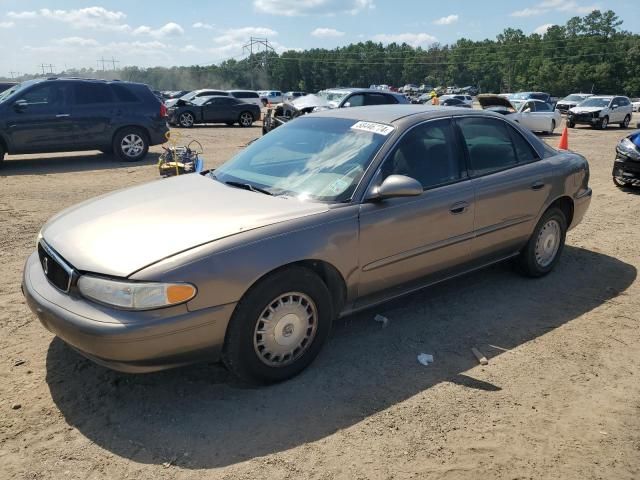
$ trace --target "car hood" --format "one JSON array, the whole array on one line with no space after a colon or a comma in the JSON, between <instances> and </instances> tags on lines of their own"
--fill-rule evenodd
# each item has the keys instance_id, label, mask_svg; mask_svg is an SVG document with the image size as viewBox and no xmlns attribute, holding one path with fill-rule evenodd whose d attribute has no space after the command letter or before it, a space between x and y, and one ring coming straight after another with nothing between
<instances>
[{"instance_id":1,"label":"car hood","mask_svg":"<svg viewBox=\"0 0 640 480\"><path fill-rule=\"evenodd\" d=\"M228 186L203 175L187 174L142 185L97 197L63 211L47 222L41 233L47 243L78 270L122 277L126 277L146 266L173 255L200 245L253 229L327 211L327 204L305 202L290 198L274 197Z\"/></svg>"},{"instance_id":2,"label":"car hood","mask_svg":"<svg viewBox=\"0 0 640 480\"><path fill-rule=\"evenodd\" d=\"M311 107L320 107L335 108L335 106L322 97L312 94L310 94L303 97L300 97L291 101L290 104L294 106L298 110L302 110Z\"/></svg>"},{"instance_id":3,"label":"car hood","mask_svg":"<svg viewBox=\"0 0 640 480\"><path fill-rule=\"evenodd\" d=\"M480 95L477 97L478 101L483 109L486 109L492 107L503 107L509 109L516 110L515 106L507 98L497 95L492 95L487 94L483 95Z\"/></svg>"},{"instance_id":4,"label":"car hood","mask_svg":"<svg viewBox=\"0 0 640 480\"><path fill-rule=\"evenodd\" d=\"M593 106L595 107L574 107L569 110L573 113L591 113L603 110L604 109L608 107L597 106Z\"/></svg>"}]
</instances>

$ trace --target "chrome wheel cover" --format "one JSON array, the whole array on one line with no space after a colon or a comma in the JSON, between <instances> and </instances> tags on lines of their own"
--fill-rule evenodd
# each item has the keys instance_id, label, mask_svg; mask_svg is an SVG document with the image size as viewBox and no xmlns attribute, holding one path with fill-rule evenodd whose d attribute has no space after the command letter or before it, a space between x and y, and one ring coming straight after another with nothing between
<instances>
[{"instance_id":1,"label":"chrome wheel cover","mask_svg":"<svg viewBox=\"0 0 640 480\"><path fill-rule=\"evenodd\" d=\"M185 127L189 127L193 125L194 121L193 117L191 114L187 113L183 113L180 117L180 125Z\"/></svg>"},{"instance_id":2,"label":"chrome wheel cover","mask_svg":"<svg viewBox=\"0 0 640 480\"><path fill-rule=\"evenodd\" d=\"M317 332L318 320L317 308L312 299L303 293L295 292L288 292L274 299L263 311L257 320L253 338L254 349L259 359L265 364L272 367L282 367L292 363L302 356L313 342Z\"/></svg>"},{"instance_id":3,"label":"chrome wheel cover","mask_svg":"<svg viewBox=\"0 0 640 480\"><path fill-rule=\"evenodd\" d=\"M536 241L535 252L535 256L537 264L544 268L548 267L554 260L560 247L561 235L561 228L559 223L556 219L551 219L544 225L540 231Z\"/></svg>"},{"instance_id":4,"label":"chrome wheel cover","mask_svg":"<svg viewBox=\"0 0 640 480\"><path fill-rule=\"evenodd\" d=\"M240 122L243 126L247 126L251 125L253 121L253 117L249 114L247 113L243 113L240 117Z\"/></svg>"},{"instance_id":5,"label":"chrome wheel cover","mask_svg":"<svg viewBox=\"0 0 640 480\"><path fill-rule=\"evenodd\" d=\"M130 158L134 158L140 155L143 151L145 146L144 141L139 135L134 133L131 133L124 136L121 142L120 146L122 151L126 156Z\"/></svg>"}]
</instances>

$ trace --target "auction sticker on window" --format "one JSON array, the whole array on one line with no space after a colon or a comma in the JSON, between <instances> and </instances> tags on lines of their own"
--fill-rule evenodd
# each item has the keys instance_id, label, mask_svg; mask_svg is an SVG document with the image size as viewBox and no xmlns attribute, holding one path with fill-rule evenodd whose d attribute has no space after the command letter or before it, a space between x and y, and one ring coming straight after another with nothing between
<instances>
[{"instance_id":1,"label":"auction sticker on window","mask_svg":"<svg viewBox=\"0 0 640 480\"><path fill-rule=\"evenodd\" d=\"M386 136L393 132L394 127L387 125L373 122L359 121L351 127L351 129L373 133L374 133Z\"/></svg>"}]
</instances>

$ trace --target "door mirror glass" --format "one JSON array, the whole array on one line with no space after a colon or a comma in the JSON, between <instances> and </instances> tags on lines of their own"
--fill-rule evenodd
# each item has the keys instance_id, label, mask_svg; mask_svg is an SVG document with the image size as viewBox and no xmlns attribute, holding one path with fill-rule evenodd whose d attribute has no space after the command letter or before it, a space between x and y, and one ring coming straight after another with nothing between
<instances>
[{"instance_id":1,"label":"door mirror glass","mask_svg":"<svg viewBox=\"0 0 640 480\"><path fill-rule=\"evenodd\" d=\"M351 103L349 102L345 102L343 105L344 108L350 107L351 105Z\"/></svg>"},{"instance_id":2,"label":"door mirror glass","mask_svg":"<svg viewBox=\"0 0 640 480\"><path fill-rule=\"evenodd\" d=\"M610 107L613 109L614 109L618 108L618 104L614 104Z\"/></svg>"},{"instance_id":3,"label":"door mirror glass","mask_svg":"<svg viewBox=\"0 0 640 480\"><path fill-rule=\"evenodd\" d=\"M390 198L420 196L424 191L422 185L416 180L410 177L402 175L389 175L380 186L376 188L368 198L368 200L382 200Z\"/></svg>"},{"instance_id":4,"label":"door mirror glass","mask_svg":"<svg viewBox=\"0 0 640 480\"><path fill-rule=\"evenodd\" d=\"M28 103L24 100L19 100L14 103L13 107L16 112L23 112L27 109L28 105Z\"/></svg>"}]
</instances>

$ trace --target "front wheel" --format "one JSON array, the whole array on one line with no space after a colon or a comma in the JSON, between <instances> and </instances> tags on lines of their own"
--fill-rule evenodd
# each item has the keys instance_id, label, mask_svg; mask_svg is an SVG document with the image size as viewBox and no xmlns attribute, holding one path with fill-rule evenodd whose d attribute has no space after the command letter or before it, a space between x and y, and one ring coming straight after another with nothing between
<instances>
[{"instance_id":1,"label":"front wheel","mask_svg":"<svg viewBox=\"0 0 640 480\"><path fill-rule=\"evenodd\" d=\"M228 327L222 357L227 368L241 379L249 383L266 384L285 380L298 374L312 362L319 352L329 333L334 314L330 294L324 282L312 271L301 267L291 267L268 276L250 289L237 306Z\"/></svg>"},{"instance_id":2,"label":"front wheel","mask_svg":"<svg viewBox=\"0 0 640 480\"><path fill-rule=\"evenodd\" d=\"M192 127L194 125L195 121L194 115L190 112L185 112L181 114L180 115L178 121L178 122L181 127L188 128Z\"/></svg>"},{"instance_id":3,"label":"front wheel","mask_svg":"<svg viewBox=\"0 0 640 480\"><path fill-rule=\"evenodd\" d=\"M606 130L608 126L609 122L609 118L605 116L601 121L599 125L599 128L602 130Z\"/></svg>"},{"instance_id":4,"label":"front wheel","mask_svg":"<svg viewBox=\"0 0 640 480\"><path fill-rule=\"evenodd\" d=\"M628 114L624 119L622 123L621 122L620 127L624 129L628 128L631 118L630 114L629 116Z\"/></svg>"},{"instance_id":5,"label":"front wheel","mask_svg":"<svg viewBox=\"0 0 640 480\"><path fill-rule=\"evenodd\" d=\"M526 246L521 252L518 258L518 265L521 272L526 275L532 277L540 277L546 275L553 269L559 258L562 252L565 242L567 227L567 220L562 210L554 207L547 210L538 223Z\"/></svg>"},{"instance_id":6,"label":"front wheel","mask_svg":"<svg viewBox=\"0 0 640 480\"><path fill-rule=\"evenodd\" d=\"M113 150L119 159L129 162L133 162L138 161L145 157L149 149L149 143L147 135L142 129L134 127L121 129L115 136L113 142Z\"/></svg>"},{"instance_id":7,"label":"front wheel","mask_svg":"<svg viewBox=\"0 0 640 480\"><path fill-rule=\"evenodd\" d=\"M249 112L242 112L239 117L238 121L241 127L251 127L254 121L254 119L253 115Z\"/></svg>"}]
</instances>

